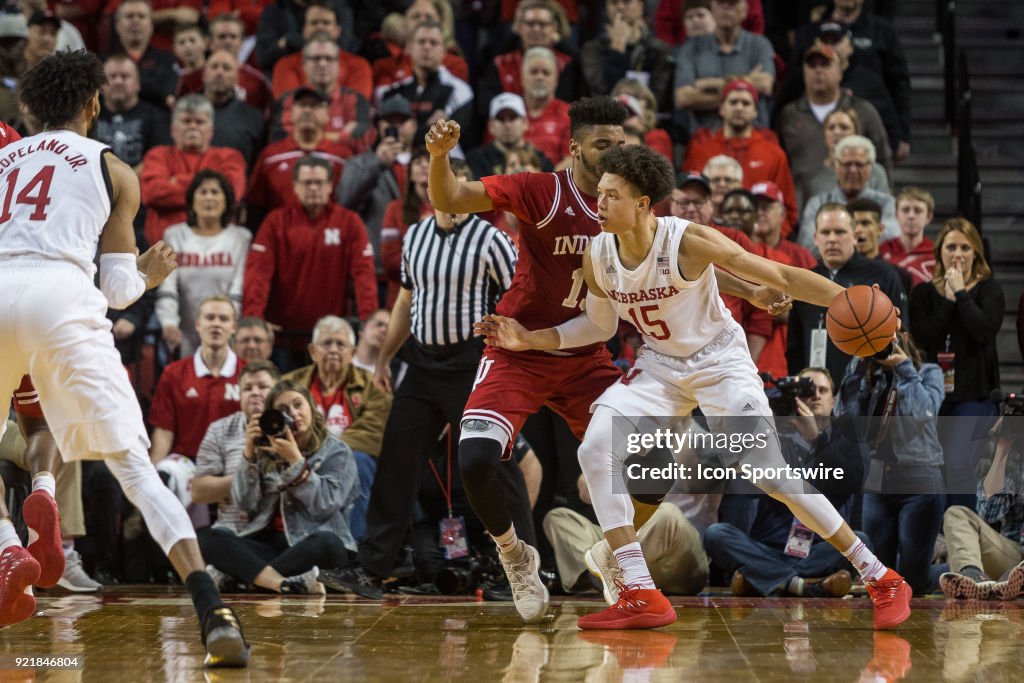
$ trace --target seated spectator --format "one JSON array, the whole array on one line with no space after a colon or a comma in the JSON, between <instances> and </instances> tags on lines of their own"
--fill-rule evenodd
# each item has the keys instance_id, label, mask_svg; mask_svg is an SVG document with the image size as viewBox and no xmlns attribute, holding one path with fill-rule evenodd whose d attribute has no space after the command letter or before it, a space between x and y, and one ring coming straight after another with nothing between
<instances>
[{"instance_id":1,"label":"seated spectator","mask_svg":"<svg viewBox=\"0 0 1024 683\"><path fill-rule=\"evenodd\" d=\"M868 358L852 358L840 386L836 409L837 416L874 417L879 421L868 433L872 461L863 502L863 530L872 540L879 560L894 568L906 578L916 596L930 592L929 572L936 538L941 528L944 507L943 452L938 435L936 417L944 396L942 371L936 364L922 362L919 351L908 333L901 332L891 354L883 360Z\"/></svg>"},{"instance_id":2,"label":"seated spectator","mask_svg":"<svg viewBox=\"0 0 1024 683\"><path fill-rule=\"evenodd\" d=\"M944 512L943 529L948 551L950 571L940 575L940 587L947 596L955 598L982 599L991 597L1014 601L1024 583L1024 478L1024 461L1019 438L1011 434L1001 434L996 429L993 460L977 487L977 511L958 505L951 506Z\"/></svg>"},{"instance_id":3,"label":"seated spectator","mask_svg":"<svg viewBox=\"0 0 1024 683\"><path fill-rule=\"evenodd\" d=\"M743 29L741 25L748 15L748 0L712 0L710 8L716 23L716 32L687 40L677 52L674 82L674 99L677 112L684 119L676 121L691 134L700 127L715 128L719 122L718 111L727 79L741 77L750 82L759 94L756 124L764 128L769 125L770 102L775 79L774 51L766 38Z\"/></svg>"},{"instance_id":4,"label":"seated spectator","mask_svg":"<svg viewBox=\"0 0 1024 683\"><path fill-rule=\"evenodd\" d=\"M182 25L194 25L200 22L204 4L203 0L149 0L153 9L152 18L154 29L153 41L156 48L171 50L176 28Z\"/></svg>"},{"instance_id":5,"label":"seated spectator","mask_svg":"<svg viewBox=\"0 0 1024 683\"><path fill-rule=\"evenodd\" d=\"M876 202L860 197L849 202L847 206L854 218L854 235L858 252L866 258L885 262L894 270L899 278L905 292L910 292L914 284L913 279L908 271L889 262L884 260L879 253L879 239L883 229L881 222L881 208Z\"/></svg>"},{"instance_id":6,"label":"seated spectator","mask_svg":"<svg viewBox=\"0 0 1024 683\"><path fill-rule=\"evenodd\" d=\"M876 109L868 102L841 89L842 68L840 58L830 46L815 44L804 53L802 69L805 94L801 98L783 106L775 121L775 128L788 155L792 173L797 187L807 187L809 182L806 177L819 173L822 162L829 154L823 128L825 117L834 110L853 109L858 114L860 134L870 139L876 148L877 160L888 172L892 169L891 151L887 134ZM807 201L810 196L804 195L803 202Z\"/></svg>"},{"instance_id":7,"label":"seated spectator","mask_svg":"<svg viewBox=\"0 0 1024 683\"><path fill-rule=\"evenodd\" d=\"M242 20L231 14L221 14L211 19L209 26L209 52L225 50L235 56L239 65L236 89L236 97L267 116L274 99L272 94L270 81L261 70L246 62L248 53L244 46L245 33ZM202 71L182 75L178 85L178 95L198 93L203 92Z\"/></svg>"},{"instance_id":8,"label":"seated spectator","mask_svg":"<svg viewBox=\"0 0 1024 683\"><path fill-rule=\"evenodd\" d=\"M203 556L226 577L248 585L288 594L325 594L324 586L317 581L320 568L329 569L344 564L356 546L347 523L347 512L358 494L356 464L348 447L330 435L306 387L283 379L272 388L264 406L284 412L293 422L279 434L263 434L256 414L247 423L243 456L232 476L231 500L246 516L246 522L236 532L224 527L212 528L199 539Z\"/></svg>"},{"instance_id":9,"label":"seated spectator","mask_svg":"<svg viewBox=\"0 0 1024 683\"><path fill-rule=\"evenodd\" d=\"M365 99L370 100L373 95L373 78L370 63L364 58L341 49L338 55L337 85L360 93ZM303 20L302 35L304 41L309 41L316 33L326 33L334 42L338 42L343 32L335 6L328 0L310 0L306 6ZM303 64L303 55L298 52L279 59L273 67L272 85L274 98L279 98L287 92L302 86L310 86Z\"/></svg>"},{"instance_id":10,"label":"seated spectator","mask_svg":"<svg viewBox=\"0 0 1024 683\"><path fill-rule=\"evenodd\" d=\"M209 169L197 172L186 191L186 222L168 227L163 240L176 251L178 266L159 286L156 313L161 325L163 339L172 352L180 349L181 357L192 356L199 342L196 321L199 304L215 294L229 297L238 308L241 303L243 273L252 237L250 232L232 222L236 207L232 188L224 176Z\"/></svg>"},{"instance_id":11,"label":"seated spectator","mask_svg":"<svg viewBox=\"0 0 1024 683\"><path fill-rule=\"evenodd\" d=\"M707 583L709 562L702 546L700 533L677 506L671 503L661 503L651 518L638 530L639 541L653 580L665 593L675 595L696 595L704 590ZM602 582L591 577L585 555L589 559L590 551L596 547L613 558L600 527L595 523L593 513L585 514L567 507L556 507L545 515L543 522L544 533L553 548L562 587L568 594L587 592ZM577 482L582 502L588 506L592 503L582 474Z\"/></svg>"},{"instance_id":12,"label":"seated spectator","mask_svg":"<svg viewBox=\"0 0 1024 683\"><path fill-rule=\"evenodd\" d=\"M247 523L246 513L233 503L231 495L233 476L245 459L246 432L252 418L257 418L264 412L267 396L280 379L280 373L273 364L265 360L255 360L242 368L238 378L240 410L211 423L200 443L196 458L195 470L191 491L194 503L217 504L217 520L212 529L226 529L237 535Z\"/></svg>"},{"instance_id":13,"label":"seated spectator","mask_svg":"<svg viewBox=\"0 0 1024 683\"><path fill-rule=\"evenodd\" d=\"M308 3L291 0L274 0L264 7L259 19L254 55L257 63L267 73L272 73L277 61L286 56L300 51L304 43L302 32L305 10ZM332 4L336 11L337 23L342 26L354 26L353 13L349 3L344 0L333 0ZM358 49L359 37L347 34L340 37L339 47L347 50Z\"/></svg>"},{"instance_id":14,"label":"seated spectator","mask_svg":"<svg viewBox=\"0 0 1024 683\"><path fill-rule=\"evenodd\" d=\"M443 55L440 63L457 78L465 81L470 78L468 65L459 53L459 49L454 37L454 22L451 4L446 0L413 0L405 11L400 30L396 31L390 36L401 41L387 41L384 48L386 55L372 61L374 93L377 93L410 76L414 72L411 56L411 39L413 30L420 24L426 21L437 23L442 28L443 38Z\"/></svg>"},{"instance_id":15,"label":"seated spectator","mask_svg":"<svg viewBox=\"0 0 1024 683\"><path fill-rule=\"evenodd\" d=\"M314 404L324 417L328 432L348 445L352 450L359 474L360 494L351 511L350 526L354 539L359 540L365 532L367 507L383 436L384 426L391 408L391 395L374 386L372 373L356 366L352 362L356 346L356 336L348 322L335 316L327 316L316 322L309 351L313 364L293 371L284 377L309 389Z\"/></svg>"},{"instance_id":16,"label":"seated spectator","mask_svg":"<svg viewBox=\"0 0 1024 683\"><path fill-rule=\"evenodd\" d=\"M857 253L852 214L844 203L826 203L818 210L814 240L821 254L819 264L812 271L829 278L841 286L878 284L881 290L901 312L904 327L909 327L911 317L905 292L895 272L882 261L865 258ZM840 351L826 336L824 349L811 340L816 336L813 330L822 329L825 308L797 301L790 312L788 320L787 367L806 367L811 364L828 369L831 376L843 377L851 356Z\"/></svg>"},{"instance_id":17,"label":"seated spectator","mask_svg":"<svg viewBox=\"0 0 1024 683\"><path fill-rule=\"evenodd\" d=\"M388 205L400 197L405 188L417 124L408 101L404 97L396 96L384 101L376 113L377 142L375 147L345 160L341 181L337 186L336 202L358 213L363 220L374 250L376 270L379 283L387 282L381 261L382 247L382 222Z\"/></svg>"},{"instance_id":18,"label":"seated spectator","mask_svg":"<svg viewBox=\"0 0 1024 683\"><path fill-rule=\"evenodd\" d=\"M18 80L24 71L23 57L24 45L27 38L27 28L19 16L0 14L0 121L15 123L20 122L22 115L16 90Z\"/></svg>"},{"instance_id":19,"label":"seated spectator","mask_svg":"<svg viewBox=\"0 0 1024 683\"><path fill-rule=\"evenodd\" d=\"M247 168L251 167L258 153L262 150L265 137L264 118L262 112L246 103L237 96L239 66L236 57L226 50L218 50L211 53L203 68L203 93L214 107L214 133L211 144L217 147L236 149L246 161Z\"/></svg>"},{"instance_id":20,"label":"seated spectator","mask_svg":"<svg viewBox=\"0 0 1024 683\"><path fill-rule=\"evenodd\" d=\"M673 80L675 68L671 47L653 35L648 27L644 0L606 0L605 7L606 21L599 35L583 44L578 58L584 82L590 95L609 95L616 83L625 78L639 79L653 93L657 103L656 111L670 111L672 107Z\"/></svg>"},{"instance_id":21,"label":"seated spectator","mask_svg":"<svg viewBox=\"0 0 1024 683\"><path fill-rule=\"evenodd\" d=\"M674 145L668 131L657 127L657 115L658 109L653 93L639 81L627 78L618 82L612 90L612 96L629 109L630 115L623 124L627 127L637 128L642 134L642 140L644 144L659 152L671 162L675 159Z\"/></svg>"},{"instance_id":22,"label":"seated spectator","mask_svg":"<svg viewBox=\"0 0 1024 683\"><path fill-rule=\"evenodd\" d=\"M173 103L178 77L175 67L176 63L174 55L165 49L161 49L150 44L154 33L153 8L148 0L124 0L115 10L114 27L116 42L113 52L124 52L137 64L141 79L140 98L160 108L169 108ZM169 40L166 47L170 47Z\"/></svg>"},{"instance_id":23,"label":"seated spectator","mask_svg":"<svg viewBox=\"0 0 1024 683\"><path fill-rule=\"evenodd\" d=\"M758 496L756 514L749 530L740 529L730 523L713 524L705 530L704 545L711 560L732 576L731 591L736 596L789 595L807 597L844 597L851 588L850 564L840 553L815 534L808 548L796 543L802 525L796 524L792 513L780 502L767 496ZM780 442L784 456L790 465L812 467L820 465L843 468L845 481L861 481L864 469L864 453L854 434L829 419L834 403L834 391L831 376L822 368L806 368L798 374L814 380L816 394L805 401L796 397L797 416L780 422ZM852 500L850 485L839 481L832 490L816 482L821 490L845 518L849 517ZM865 544L869 543L867 536L858 530L857 535Z\"/></svg>"},{"instance_id":24,"label":"seated spectator","mask_svg":"<svg viewBox=\"0 0 1024 683\"><path fill-rule=\"evenodd\" d=\"M174 30L173 53L178 61L176 67L179 75L177 92L179 92L182 79L185 75L196 72L202 72L206 57L209 40L203 28L199 24L191 23L177 26Z\"/></svg>"},{"instance_id":25,"label":"seated spectator","mask_svg":"<svg viewBox=\"0 0 1024 683\"><path fill-rule=\"evenodd\" d=\"M512 149L530 148L534 147L524 138L529 126L525 105L522 97L512 93L502 93L491 101L487 130L493 140L469 152L466 159L475 177L505 174L505 155ZM540 150L536 150L540 157L541 169L545 171L553 171L552 162Z\"/></svg>"},{"instance_id":26,"label":"seated spectator","mask_svg":"<svg viewBox=\"0 0 1024 683\"><path fill-rule=\"evenodd\" d=\"M209 511L205 505L193 506L189 489L199 445L210 423L239 409L238 380L241 363L230 347L230 339L235 330L237 316L234 304L224 295L215 295L204 300L200 305L196 323L200 344L194 355L168 364L161 375L148 416L152 426L150 457L167 484L187 508L196 529L209 525Z\"/></svg>"},{"instance_id":27,"label":"seated spectator","mask_svg":"<svg viewBox=\"0 0 1024 683\"><path fill-rule=\"evenodd\" d=\"M378 308L373 253L365 228L357 214L334 203L331 198L332 168L328 161L314 156L307 156L297 161L293 169L294 191L297 201L272 211L260 227L247 260L243 288L243 313L247 316L257 316L292 333L285 352L283 343L278 366L287 371L300 365L311 332L317 320L327 315L345 316L357 313L360 319L365 320ZM349 298L354 292L357 310L349 310Z\"/></svg>"},{"instance_id":28,"label":"seated spectator","mask_svg":"<svg viewBox=\"0 0 1024 683\"><path fill-rule=\"evenodd\" d=\"M860 117L854 108L844 109L836 108L825 117L823 123L824 138L827 149L827 156L822 164L815 169L803 174L797 179L799 183L796 188L798 206L802 211L807 199L834 187L837 181L837 170L834 157L835 147L841 140L852 135L860 135ZM884 167L875 160L867 187L882 193L890 193L888 175Z\"/></svg>"},{"instance_id":29,"label":"seated spectator","mask_svg":"<svg viewBox=\"0 0 1024 683\"><path fill-rule=\"evenodd\" d=\"M882 209L881 220L883 227L882 239L887 240L899 235L899 229L895 216L895 203L891 195L870 189L868 183L872 168L876 161L874 144L864 136L853 135L845 138L837 144L833 155L837 168L837 184L830 190L810 198L804 208L797 241L814 254L816 250L814 242L815 218L820 207L830 203L848 203L857 198L869 199L877 203Z\"/></svg>"},{"instance_id":30,"label":"seated spectator","mask_svg":"<svg viewBox=\"0 0 1024 683\"><path fill-rule=\"evenodd\" d=\"M817 262L813 255L803 247L788 239L782 239L782 225L785 219L784 195L775 183L769 181L752 184L751 192L757 203L757 219L751 238L755 244L763 244L786 255L792 265L804 268L813 268Z\"/></svg>"},{"instance_id":31,"label":"seated spectator","mask_svg":"<svg viewBox=\"0 0 1024 683\"><path fill-rule=\"evenodd\" d=\"M148 242L153 244L162 239L166 229L170 226L184 221L186 212L185 193L197 171L208 169L218 171L228 179L237 198L243 196L245 189L245 160L237 150L211 146L213 134L213 106L202 95L189 95L179 99L174 108L170 133L175 144L152 147L143 158L144 165L140 178L142 204L146 207L145 235Z\"/></svg>"},{"instance_id":32,"label":"seated spectator","mask_svg":"<svg viewBox=\"0 0 1024 683\"><path fill-rule=\"evenodd\" d=\"M58 33L61 28L61 21L54 13L44 10L36 10L27 20L27 39L23 54L23 63L26 71L34 66L43 59L55 53L57 49L57 39Z\"/></svg>"},{"instance_id":33,"label":"seated spectator","mask_svg":"<svg viewBox=\"0 0 1024 683\"><path fill-rule=\"evenodd\" d=\"M743 187L743 168L736 159L723 154L712 157L705 163L701 172L709 181L711 189L711 209L710 220L720 225L724 223L721 215L721 205L726 192Z\"/></svg>"},{"instance_id":34,"label":"seated spectator","mask_svg":"<svg viewBox=\"0 0 1024 683\"><path fill-rule=\"evenodd\" d=\"M748 187L757 182L772 181L782 190L786 201L787 220L783 227L783 237L787 237L796 224L798 217L792 177L786 155L778 143L776 135L768 128L755 128L759 93L753 85L743 79L736 79L727 83L723 89L719 113L721 117L721 128L714 131L704 127L694 132L687 149L682 169L701 168L714 156L725 155L737 160L743 168L743 181Z\"/></svg>"},{"instance_id":35,"label":"seated spectator","mask_svg":"<svg viewBox=\"0 0 1024 683\"><path fill-rule=\"evenodd\" d=\"M233 344L233 349L239 358L247 364L257 361L270 360L274 346L275 335L271 326L264 320L251 316L241 317L238 322Z\"/></svg>"},{"instance_id":36,"label":"seated spectator","mask_svg":"<svg viewBox=\"0 0 1024 683\"><path fill-rule=\"evenodd\" d=\"M290 134L293 126L291 115L292 104L295 94L311 89L321 92L327 98L328 112L324 136L330 141L347 147L350 151L347 156L360 153L371 146L376 134L371 122L370 103L356 91L338 85L339 49L327 33L316 33L308 40L302 50L302 64L308 85L286 93L277 99L271 119L270 139L279 140Z\"/></svg>"},{"instance_id":37,"label":"seated spectator","mask_svg":"<svg viewBox=\"0 0 1024 683\"><path fill-rule=\"evenodd\" d=\"M209 0L207 15L210 20L211 36L214 32L213 25L224 17L228 17L237 22L244 35L253 37L257 33L260 17L263 11L273 0ZM240 61L247 61L240 58Z\"/></svg>"},{"instance_id":38,"label":"seated spectator","mask_svg":"<svg viewBox=\"0 0 1024 683\"><path fill-rule=\"evenodd\" d=\"M388 288L385 305L391 305L397 295L400 281L401 258L400 256L404 235L409 226L435 214L430 204L427 190L429 175L429 155L424 147L420 147L413 152L408 169L407 181L401 197L390 202L385 210L381 225L381 261ZM465 165L464 173L471 174L471 170Z\"/></svg>"},{"instance_id":39,"label":"seated spectator","mask_svg":"<svg viewBox=\"0 0 1024 683\"><path fill-rule=\"evenodd\" d=\"M564 13L560 7L551 0L523 0L516 5L509 40L503 45L497 46L495 55L485 66L476 86L478 109L481 116L486 113L484 106L500 93L509 92L521 95L529 102L528 87L524 74L527 53L536 48L544 48L553 68L549 75L551 96L555 97L556 89L562 95L559 81L562 73L572 60L577 51L570 39ZM570 94L576 94L576 88L570 88ZM534 112L534 106L529 106L530 111Z\"/></svg>"},{"instance_id":40,"label":"seated spectator","mask_svg":"<svg viewBox=\"0 0 1024 683\"><path fill-rule=\"evenodd\" d=\"M711 0L659 0L654 22L656 33L659 38L670 45L677 46L685 43L688 38L714 33L716 20L710 10ZM748 0L749 11L741 26L752 33L765 34L765 15L761 0Z\"/></svg>"},{"instance_id":41,"label":"seated spectator","mask_svg":"<svg viewBox=\"0 0 1024 683\"><path fill-rule=\"evenodd\" d=\"M928 191L912 186L905 186L896 198L896 217L900 230L900 236L882 243L879 247L882 258L895 265L908 270L913 277L915 285L931 281L935 265L934 246L932 242L925 234L926 227L932 222L934 215L934 198Z\"/></svg>"},{"instance_id":42,"label":"seated spectator","mask_svg":"<svg viewBox=\"0 0 1024 683\"><path fill-rule=\"evenodd\" d=\"M26 26L31 25L36 14L40 14L48 21L52 21L56 29L56 51L75 50L85 49L86 45L81 32L75 25L64 18L72 3L61 3L53 9L48 9L46 0L21 0L20 3L22 15L26 21ZM90 47L96 43L90 42Z\"/></svg>"},{"instance_id":43,"label":"seated spectator","mask_svg":"<svg viewBox=\"0 0 1024 683\"><path fill-rule=\"evenodd\" d=\"M390 319L390 309L382 309L376 310L362 326L358 336L358 340L352 362L354 366L367 371L372 379L385 339Z\"/></svg>"},{"instance_id":44,"label":"seated spectator","mask_svg":"<svg viewBox=\"0 0 1024 683\"><path fill-rule=\"evenodd\" d=\"M444 47L444 34L441 24L426 20L410 30L408 48L412 65L410 74L394 81L390 85L377 87L375 92L377 101L382 102L393 95L401 95L409 101L418 124L415 140L422 140L433 123L442 118L458 122L461 126L463 142L469 144L474 140L473 111L473 89L463 80L455 76L443 65Z\"/></svg>"},{"instance_id":45,"label":"seated spectator","mask_svg":"<svg viewBox=\"0 0 1024 683\"><path fill-rule=\"evenodd\" d=\"M351 149L344 144L327 139L326 130L329 117L328 99L322 92L308 88L300 88L291 93L291 113L292 129L287 138L269 144L263 148L255 162L246 197L248 212L247 218L250 229L257 229L268 212L295 201L293 173L295 163L301 158L312 156L323 159L331 165L332 189L337 186Z\"/></svg>"},{"instance_id":46,"label":"seated spectator","mask_svg":"<svg viewBox=\"0 0 1024 683\"><path fill-rule=\"evenodd\" d=\"M138 67L132 59L122 53L108 56L104 62L106 82L101 88L101 109L92 133L96 139L108 145L120 159L131 166L137 173L141 172L144 155L155 146L170 144L170 116L166 109L139 99L140 85Z\"/></svg>"},{"instance_id":47,"label":"seated spectator","mask_svg":"<svg viewBox=\"0 0 1024 683\"><path fill-rule=\"evenodd\" d=\"M570 158L569 151L569 103L555 97L558 81L557 56L550 48L537 46L523 53L521 78L523 97L527 112L528 127L525 136L526 140L541 150L558 169L568 166Z\"/></svg>"}]
</instances>

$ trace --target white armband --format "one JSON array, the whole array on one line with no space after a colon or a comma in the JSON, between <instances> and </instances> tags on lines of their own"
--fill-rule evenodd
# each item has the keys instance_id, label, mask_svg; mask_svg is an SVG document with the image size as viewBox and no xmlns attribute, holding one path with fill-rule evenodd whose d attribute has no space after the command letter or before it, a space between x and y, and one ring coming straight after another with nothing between
<instances>
[{"instance_id":1,"label":"white armband","mask_svg":"<svg viewBox=\"0 0 1024 683\"><path fill-rule=\"evenodd\" d=\"M136 255L128 253L106 253L99 256L100 267L99 272L100 289L108 301L109 306L114 309L124 309L136 301L146 290L146 278L138 269Z\"/></svg>"},{"instance_id":2,"label":"white armband","mask_svg":"<svg viewBox=\"0 0 1024 683\"><path fill-rule=\"evenodd\" d=\"M586 309L584 313L560 325L555 328L560 338L559 349L583 347L594 343L606 341L614 335L618 327L618 316L610 300L604 297L598 297L588 291L586 299Z\"/></svg>"}]
</instances>

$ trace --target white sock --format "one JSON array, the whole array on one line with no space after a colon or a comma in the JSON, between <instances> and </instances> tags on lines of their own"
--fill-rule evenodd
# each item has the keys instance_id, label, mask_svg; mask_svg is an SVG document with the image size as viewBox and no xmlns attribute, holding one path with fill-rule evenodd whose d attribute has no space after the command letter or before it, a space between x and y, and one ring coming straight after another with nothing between
<instances>
[{"instance_id":1,"label":"white sock","mask_svg":"<svg viewBox=\"0 0 1024 683\"><path fill-rule=\"evenodd\" d=\"M630 587L638 587L644 589L655 589L656 587L652 579L641 549L639 542L632 542L613 551L616 559L623 572L623 582Z\"/></svg>"},{"instance_id":2,"label":"white sock","mask_svg":"<svg viewBox=\"0 0 1024 683\"><path fill-rule=\"evenodd\" d=\"M74 549L74 540L62 540L62 549L64 552L65 556L67 556L68 552Z\"/></svg>"},{"instance_id":3,"label":"white sock","mask_svg":"<svg viewBox=\"0 0 1024 683\"><path fill-rule=\"evenodd\" d=\"M887 571L887 567L879 561L877 557L873 554L858 537L853 544L842 553L859 573L861 577L864 581L875 581L884 576Z\"/></svg>"},{"instance_id":4,"label":"white sock","mask_svg":"<svg viewBox=\"0 0 1024 683\"><path fill-rule=\"evenodd\" d=\"M21 547L21 543L11 519L0 519L0 553L10 547Z\"/></svg>"},{"instance_id":5,"label":"white sock","mask_svg":"<svg viewBox=\"0 0 1024 683\"><path fill-rule=\"evenodd\" d=\"M32 487L33 492L39 490L45 491L51 498L55 498L55 477L49 472L40 472L33 478Z\"/></svg>"},{"instance_id":6,"label":"white sock","mask_svg":"<svg viewBox=\"0 0 1024 683\"><path fill-rule=\"evenodd\" d=\"M514 553L518 546L519 540L515 531L514 525L511 525L507 531L499 535L492 535L492 537L498 547L500 553L507 557Z\"/></svg>"}]
</instances>

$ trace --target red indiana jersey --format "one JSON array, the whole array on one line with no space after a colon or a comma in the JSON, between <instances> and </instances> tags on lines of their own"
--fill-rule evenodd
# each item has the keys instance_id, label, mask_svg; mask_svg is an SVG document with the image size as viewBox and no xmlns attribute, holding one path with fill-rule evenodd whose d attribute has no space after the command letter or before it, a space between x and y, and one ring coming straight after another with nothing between
<instances>
[{"instance_id":1,"label":"red indiana jersey","mask_svg":"<svg viewBox=\"0 0 1024 683\"><path fill-rule=\"evenodd\" d=\"M584 194L573 181L571 168L555 173L524 173L502 176L489 176L481 179L496 211L510 211L520 220L519 257L511 286L498 303L496 313L514 318L528 329L533 330L556 326L577 316L587 291L583 275L583 253L592 238L601 232L597 219L595 198ZM577 353L592 353L600 344L573 350Z\"/></svg>"},{"instance_id":2,"label":"red indiana jersey","mask_svg":"<svg viewBox=\"0 0 1024 683\"><path fill-rule=\"evenodd\" d=\"M13 397L13 405L15 413L24 417L42 418L43 414L39 398L38 393L33 384L29 375L24 375L19 386L15 391Z\"/></svg>"}]
</instances>

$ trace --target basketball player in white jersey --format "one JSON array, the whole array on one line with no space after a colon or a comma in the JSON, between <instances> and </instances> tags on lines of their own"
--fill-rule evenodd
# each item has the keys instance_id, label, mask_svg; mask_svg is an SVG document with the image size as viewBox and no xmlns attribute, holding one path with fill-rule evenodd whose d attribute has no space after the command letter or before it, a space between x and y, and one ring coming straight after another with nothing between
<instances>
[{"instance_id":1,"label":"basketball player in white jersey","mask_svg":"<svg viewBox=\"0 0 1024 683\"><path fill-rule=\"evenodd\" d=\"M720 265L739 277L768 286L801 300L827 307L844 288L810 271L783 265L751 254L712 228L678 219L656 217L651 208L672 190L674 172L661 155L644 146L630 146L609 151L599 161L598 218L603 232L591 241L584 256L584 274L589 290L585 313L556 327L529 332L510 317L489 316L476 327L489 344L516 351L573 347L612 337L620 318L635 323L646 343L632 371L605 391L592 407L594 413L578 454L599 521L623 575L618 601L604 611L579 618L578 626L585 629L653 628L674 622L677 613L652 582L633 527L633 506L620 485L625 454L612 447L614 431L635 430L636 417L682 416L699 405L714 433L736 433L737 424L746 433L767 433L766 448L750 448L736 460L758 466L784 466L768 402L741 330L720 299L712 265ZM826 498L799 480L763 479L752 482L787 505L797 518L844 554L861 573L874 604L874 628L893 628L909 617L911 591L900 575L885 566L864 546Z\"/></svg>"},{"instance_id":2,"label":"basketball player in white jersey","mask_svg":"<svg viewBox=\"0 0 1024 683\"><path fill-rule=\"evenodd\" d=\"M99 88L104 82L102 64L93 54L81 51L58 53L39 62L19 83L20 100L43 132L6 146L0 153L0 393L8 397L24 373L31 374L63 459L103 459L188 587L200 619L207 666L246 666L250 652L233 611L224 605L203 561L189 518L177 498L164 486L148 459L149 442L138 403L114 345L106 308L124 308L164 279L175 267L173 250L159 242L139 258L131 223L139 207L139 184L134 172L103 145L84 137L100 111ZM100 248L99 290L94 284L96 247Z\"/></svg>"}]
</instances>

